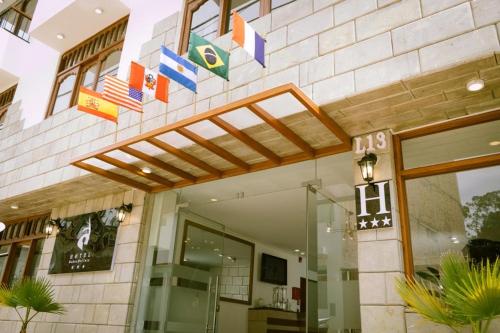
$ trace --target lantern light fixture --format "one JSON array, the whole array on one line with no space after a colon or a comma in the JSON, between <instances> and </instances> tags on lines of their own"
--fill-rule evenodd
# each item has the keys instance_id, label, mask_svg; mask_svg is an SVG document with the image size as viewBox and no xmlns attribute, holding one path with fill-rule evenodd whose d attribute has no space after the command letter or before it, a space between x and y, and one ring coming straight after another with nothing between
<instances>
[{"instance_id":1,"label":"lantern light fixture","mask_svg":"<svg viewBox=\"0 0 500 333\"><path fill-rule=\"evenodd\" d=\"M48 223L45 225L44 232L47 237L51 235L54 231L54 228L57 227L57 234L62 227L62 222L60 218L56 218L58 219L50 219Z\"/></svg>"},{"instance_id":2,"label":"lantern light fixture","mask_svg":"<svg viewBox=\"0 0 500 333\"><path fill-rule=\"evenodd\" d=\"M362 178L368 183L370 183L374 178L374 173L375 165L377 162L377 156L373 153L371 153L365 152L365 156L359 161L358 162L358 166L359 164L362 176Z\"/></svg>"},{"instance_id":3,"label":"lantern light fixture","mask_svg":"<svg viewBox=\"0 0 500 333\"><path fill-rule=\"evenodd\" d=\"M120 223L124 222L126 215L126 214L131 212L133 207L132 203L128 203L130 204L122 204L118 211L118 213L117 218L119 223Z\"/></svg>"}]
</instances>

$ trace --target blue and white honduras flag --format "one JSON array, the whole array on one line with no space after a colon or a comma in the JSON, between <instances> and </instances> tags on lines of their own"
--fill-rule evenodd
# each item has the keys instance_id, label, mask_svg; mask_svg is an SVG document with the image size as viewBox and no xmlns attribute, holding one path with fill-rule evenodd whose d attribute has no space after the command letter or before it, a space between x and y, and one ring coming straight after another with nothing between
<instances>
[{"instance_id":1,"label":"blue and white honduras flag","mask_svg":"<svg viewBox=\"0 0 500 333\"><path fill-rule=\"evenodd\" d=\"M162 46L161 49L160 62L159 69L160 73L168 77L186 87L196 93L197 77L197 72L198 68L193 64L187 60L181 57L175 53L164 46Z\"/></svg>"}]
</instances>

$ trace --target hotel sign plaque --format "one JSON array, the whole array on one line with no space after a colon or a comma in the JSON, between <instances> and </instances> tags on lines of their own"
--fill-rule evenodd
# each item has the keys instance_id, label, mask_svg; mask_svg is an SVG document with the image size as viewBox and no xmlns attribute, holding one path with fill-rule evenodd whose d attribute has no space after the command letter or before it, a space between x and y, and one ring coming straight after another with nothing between
<instances>
[{"instance_id":1,"label":"hotel sign plaque","mask_svg":"<svg viewBox=\"0 0 500 333\"><path fill-rule=\"evenodd\" d=\"M368 184L358 185L355 188L356 216L357 230L365 230L392 227L393 225L391 206L391 194L388 180Z\"/></svg>"},{"instance_id":2,"label":"hotel sign plaque","mask_svg":"<svg viewBox=\"0 0 500 333\"><path fill-rule=\"evenodd\" d=\"M96 212L65 218L61 222L61 227L56 239L49 269L49 274L83 272L107 270L111 270L113 261L113 256L115 247L117 231L119 223L117 217L118 209L113 208Z\"/></svg>"}]
</instances>

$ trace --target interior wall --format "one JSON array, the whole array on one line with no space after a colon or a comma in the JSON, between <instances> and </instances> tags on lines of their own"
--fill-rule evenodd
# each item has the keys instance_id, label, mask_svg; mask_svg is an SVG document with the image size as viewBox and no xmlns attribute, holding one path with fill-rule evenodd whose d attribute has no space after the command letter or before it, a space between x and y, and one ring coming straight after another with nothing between
<instances>
[{"instance_id":1,"label":"interior wall","mask_svg":"<svg viewBox=\"0 0 500 333\"><path fill-rule=\"evenodd\" d=\"M260 267L262 253L273 255L287 260L287 268L288 282L287 287L288 297L291 301L292 293L292 287L300 287L300 277L305 277L306 273L306 264L305 257L301 264L298 261L298 256L293 253L291 249L289 251L258 242L238 233L237 237L247 240L255 244L252 299L252 305L247 305L223 301L220 302L219 321L218 320L219 329L219 333L247 333L247 328L248 308L255 306L259 298L263 298L263 304L268 305L272 303L273 289L276 285L260 281ZM296 311L297 305L295 301L292 301L292 311ZM231 234L231 231L225 231Z\"/></svg>"}]
</instances>

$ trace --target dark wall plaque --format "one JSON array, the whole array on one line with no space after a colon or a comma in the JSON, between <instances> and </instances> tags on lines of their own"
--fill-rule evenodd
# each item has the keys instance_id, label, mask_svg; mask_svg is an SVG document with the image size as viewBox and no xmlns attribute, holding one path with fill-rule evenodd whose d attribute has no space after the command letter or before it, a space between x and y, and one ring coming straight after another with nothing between
<instances>
[{"instance_id":1,"label":"dark wall plaque","mask_svg":"<svg viewBox=\"0 0 500 333\"><path fill-rule=\"evenodd\" d=\"M108 209L102 211L65 218L61 222L61 227L56 239L49 269L49 274L111 270L118 226L119 224L117 217L118 209Z\"/></svg>"},{"instance_id":2,"label":"dark wall plaque","mask_svg":"<svg viewBox=\"0 0 500 333\"><path fill-rule=\"evenodd\" d=\"M357 185L355 192L356 210L357 230L362 230L383 228L392 227L393 225L391 209L391 196L389 184L389 181L383 181L369 184Z\"/></svg>"}]
</instances>

